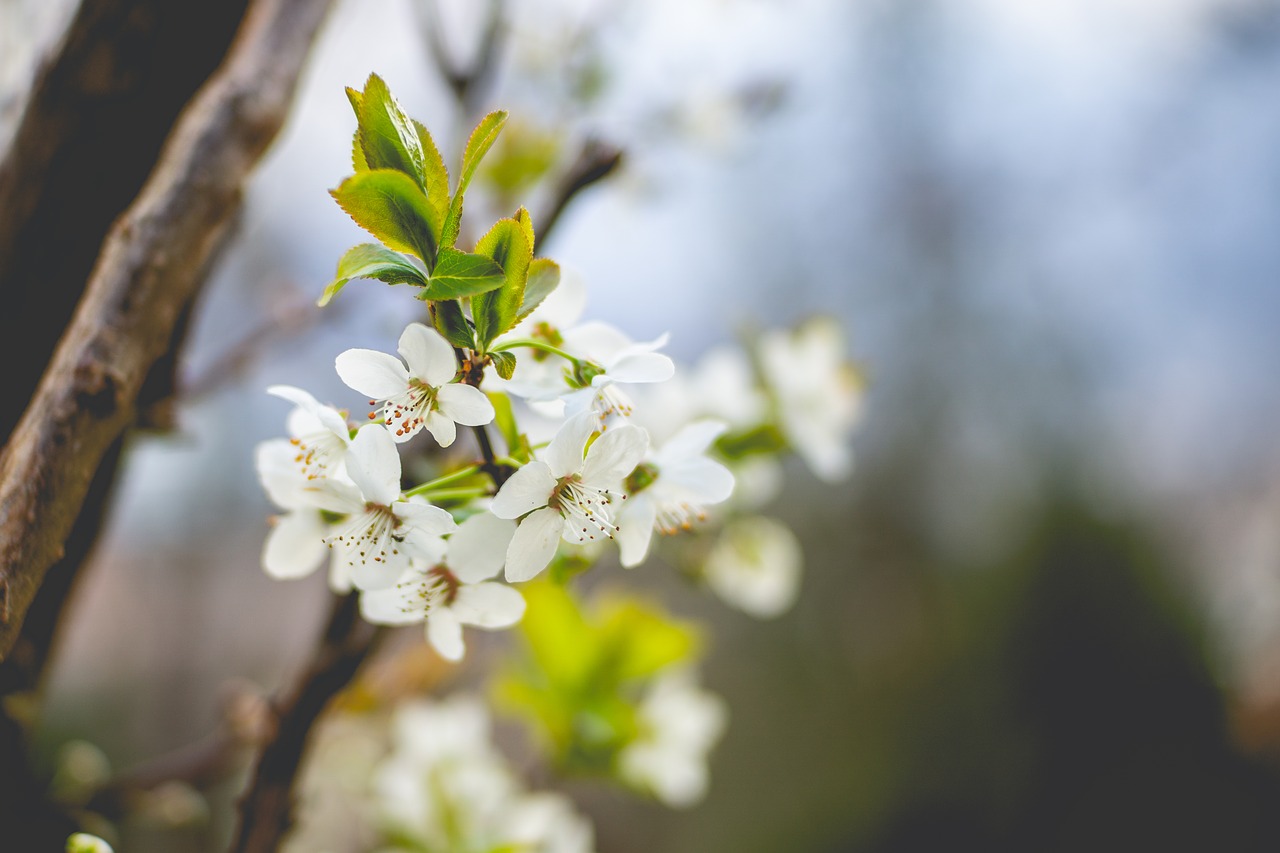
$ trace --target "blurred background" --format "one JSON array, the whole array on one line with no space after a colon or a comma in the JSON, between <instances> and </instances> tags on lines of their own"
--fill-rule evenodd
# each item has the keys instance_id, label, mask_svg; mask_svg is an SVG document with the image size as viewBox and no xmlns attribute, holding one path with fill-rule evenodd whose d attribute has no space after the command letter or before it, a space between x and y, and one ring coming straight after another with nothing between
<instances>
[{"instance_id":1,"label":"blurred background","mask_svg":"<svg viewBox=\"0 0 1280 853\"><path fill-rule=\"evenodd\" d=\"M134 442L111 519L59 650L40 742L48 763L69 738L92 740L121 768L196 739L214 727L227 682L245 678L269 691L297 667L323 614L324 579L276 584L258 566L269 506L252 473L252 445L281 433L286 406L262 392L269 383L300 384L323 400L348 401L331 362L347 346L388 347L418 305L402 290L358 283L325 313L311 307L343 250L363 237L325 192L348 173L353 118L342 91L377 71L454 160L477 114L504 107L524 153L487 174L485 215L526 203L541 226L553 184L590 139L622 150L622 168L572 201L539 250L583 274L590 313L642 339L671 331L670 353L686 362L739 334L827 312L840 320L869 384L851 481L825 486L797 463L773 508L803 540L806 578L799 602L784 618L760 623L686 588L660 564L627 575L605 566L598 582L646 586L674 611L712 623L704 680L731 703L730 731L713 756L711 793L700 807L681 813L619 795L589 796L601 851L855 851L1155 849L1276 850L1280 844L1280 100L1280 3L1273 0L548 0L506 4L493 71L462 105L441 78L438 44L455 64L469 63L482 40L486 5L452 0L346 1L327 23L286 130L253 182L238 235L202 298L182 369L187 392L176 433ZM0 138L10 131L28 74L66 19L68 3L0 1ZM199 850L227 830L215 823L177 831L136 830L159 850Z\"/></svg>"}]
</instances>

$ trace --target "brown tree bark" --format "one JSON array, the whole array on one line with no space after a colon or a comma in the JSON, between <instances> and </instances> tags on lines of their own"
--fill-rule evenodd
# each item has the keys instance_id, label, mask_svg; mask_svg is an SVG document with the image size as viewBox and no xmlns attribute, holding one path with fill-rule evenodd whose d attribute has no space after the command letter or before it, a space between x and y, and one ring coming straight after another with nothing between
<instances>
[{"instance_id":1,"label":"brown tree bark","mask_svg":"<svg viewBox=\"0 0 1280 853\"><path fill-rule=\"evenodd\" d=\"M227 59L183 113L140 197L112 228L80 304L31 403L0 458L0 658L7 657L45 572L62 554L89 487L108 449L133 420L143 379L169 346L173 327L197 291L206 264L234 217L247 176L283 123L305 55L330 4L328 0L255 0Z\"/></svg>"}]
</instances>

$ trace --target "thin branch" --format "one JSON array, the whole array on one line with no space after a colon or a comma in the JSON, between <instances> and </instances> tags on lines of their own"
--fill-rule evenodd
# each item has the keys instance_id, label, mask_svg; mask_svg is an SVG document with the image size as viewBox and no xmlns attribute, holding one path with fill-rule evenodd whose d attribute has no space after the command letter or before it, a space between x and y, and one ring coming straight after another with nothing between
<instances>
[{"instance_id":1,"label":"thin branch","mask_svg":"<svg viewBox=\"0 0 1280 853\"><path fill-rule=\"evenodd\" d=\"M428 53L442 78L465 114L471 114L484 98L484 87L494 78L503 30L504 4L502 0L488 0L485 25L475 57L465 68L454 60L445 46L443 28L437 3L433 0L425 0L421 6L421 31L429 47Z\"/></svg>"},{"instance_id":2,"label":"thin branch","mask_svg":"<svg viewBox=\"0 0 1280 853\"><path fill-rule=\"evenodd\" d=\"M609 176L621 165L623 156L622 150L608 143L592 138L584 143L575 161L558 182L551 206L547 212L540 220L540 240L544 242L560 220L561 216L570 203L584 190Z\"/></svg>"},{"instance_id":3,"label":"thin branch","mask_svg":"<svg viewBox=\"0 0 1280 853\"><path fill-rule=\"evenodd\" d=\"M335 597L321 640L303 674L291 692L276 705L276 727L256 766L251 784L241 801L240 824L231 850L235 853L273 853L293 824L294 786L311 728L332 698L349 684L385 632L360 618L357 592L342 597Z\"/></svg>"},{"instance_id":4,"label":"thin branch","mask_svg":"<svg viewBox=\"0 0 1280 853\"><path fill-rule=\"evenodd\" d=\"M111 231L79 307L31 403L0 458L0 658L7 656L48 567L61 556L90 484L108 448L132 421L142 380L168 345L176 321L201 284L204 263L219 243L238 206L245 179L283 123L306 54L330 4L329 0L255 0L228 58L183 114L142 194Z\"/></svg>"}]
</instances>

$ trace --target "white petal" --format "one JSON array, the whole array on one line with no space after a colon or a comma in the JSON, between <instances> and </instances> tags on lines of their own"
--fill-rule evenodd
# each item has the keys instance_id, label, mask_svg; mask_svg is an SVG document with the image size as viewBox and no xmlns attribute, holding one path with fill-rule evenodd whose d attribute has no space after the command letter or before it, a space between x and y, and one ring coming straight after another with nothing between
<instances>
[{"instance_id":1,"label":"white petal","mask_svg":"<svg viewBox=\"0 0 1280 853\"><path fill-rule=\"evenodd\" d=\"M441 656L450 661L461 660L465 652L461 624L448 608L437 608L428 615L426 626L426 636Z\"/></svg>"},{"instance_id":2,"label":"white petal","mask_svg":"<svg viewBox=\"0 0 1280 853\"><path fill-rule=\"evenodd\" d=\"M459 588L456 598L449 608L460 622L487 629L505 628L519 622L525 610L525 601L520 592L509 586L492 581L473 585L465 585Z\"/></svg>"},{"instance_id":3,"label":"white petal","mask_svg":"<svg viewBox=\"0 0 1280 853\"><path fill-rule=\"evenodd\" d=\"M698 504L716 504L728 499L733 492L735 481L733 474L724 465L704 457L696 457L679 461L669 466L659 468L662 486L677 489Z\"/></svg>"},{"instance_id":4,"label":"white petal","mask_svg":"<svg viewBox=\"0 0 1280 853\"><path fill-rule=\"evenodd\" d=\"M347 473L359 488L366 501L388 506L400 496L401 463L394 440L384 427L371 423L361 428L353 440L347 459Z\"/></svg>"},{"instance_id":5,"label":"white petal","mask_svg":"<svg viewBox=\"0 0 1280 853\"><path fill-rule=\"evenodd\" d=\"M273 385L266 389L267 393L285 400L301 408L311 410L321 405L314 396L302 389L287 385Z\"/></svg>"},{"instance_id":6,"label":"white petal","mask_svg":"<svg viewBox=\"0 0 1280 853\"><path fill-rule=\"evenodd\" d=\"M625 424L607 431L591 445L582 468L582 479L585 484L603 487L609 487L619 482L634 470L642 459L648 447L648 432L632 424Z\"/></svg>"},{"instance_id":7,"label":"white petal","mask_svg":"<svg viewBox=\"0 0 1280 853\"><path fill-rule=\"evenodd\" d=\"M335 361L336 371L345 384L371 399L385 400L405 392L408 388L409 374L399 360L388 354L366 349L349 349L340 354Z\"/></svg>"},{"instance_id":8,"label":"white petal","mask_svg":"<svg viewBox=\"0 0 1280 853\"><path fill-rule=\"evenodd\" d=\"M416 501L397 501L391 505L393 514L411 528L435 536L443 536L454 532L457 526L451 514L442 508L424 502Z\"/></svg>"},{"instance_id":9,"label":"white petal","mask_svg":"<svg viewBox=\"0 0 1280 853\"><path fill-rule=\"evenodd\" d=\"M454 383L441 386L437 393L437 404L440 412L451 420L463 425L474 426L485 425L493 421L495 414L494 407L488 397L480 390L472 386L459 383Z\"/></svg>"},{"instance_id":10,"label":"white petal","mask_svg":"<svg viewBox=\"0 0 1280 853\"><path fill-rule=\"evenodd\" d=\"M362 512L365 507L365 501L359 489L351 483L329 479L311 480L308 485L299 491L299 497L309 505L334 512L345 514Z\"/></svg>"},{"instance_id":11,"label":"white petal","mask_svg":"<svg viewBox=\"0 0 1280 853\"><path fill-rule=\"evenodd\" d=\"M629 337L612 325L599 321L589 321L564 332L564 347L574 354L581 354L594 361L608 363L621 354L630 350L633 344Z\"/></svg>"},{"instance_id":12,"label":"white petal","mask_svg":"<svg viewBox=\"0 0 1280 853\"><path fill-rule=\"evenodd\" d=\"M546 450L545 459L554 478L558 479L582 470L584 449L592 433L596 431L598 421L591 412L585 412L570 417L557 433Z\"/></svg>"},{"instance_id":13,"label":"white petal","mask_svg":"<svg viewBox=\"0 0 1280 853\"><path fill-rule=\"evenodd\" d=\"M255 467L261 484L271 501L283 509L293 509L309 504L299 499L299 490L310 483L300 471L294 460L298 453L297 448L286 439L272 439L258 443L255 449Z\"/></svg>"},{"instance_id":14,"label":"white petal","mask_svg":"<svg viewBox=\"0 0 1280 853\"><path fill-rule=\"evenodd\" d=\"M557 483L547 463L535 460L526 464L514 473L499 490L492 503L491 510L494 515L503 519L514 519L536 508L545 506Z\"/></svg>"},{"instance_id":15,"label":"white petal","mask_svg":"<svg viewBox=\"0 0 1280 853\"><path fill-rule=\"evenodd\" d=\"M675 365L671 358L663 354L650 352L648 353L635 353L624 356L608 368L607 375L619 382L634 383L647 383L667 381L675 374Z\"/></svg>"},{"instance_id":16,"label":"white petal","mask_svg":"<svg viewBox=\"0 0 1280 853\"><path fill-rule=\"evenodd\" d=\"M457 369L457 361L452 347L439 333L420 323L414 323L406 327L399 340L398 350L408 366L410 373L433 387L441 386L453 379Z\"/></svg>"},{"instance_id":17,"label":"white petal","mask_svg":"<svg viewBox=\"0 0 1280 853\"><path fill-rule=\"evenodd\" d=\"M618 519L619 531L614 535L620 550L620 561L624 567L631 568L641 564L646 559L652 538L657 509L656 504L643 493L628 501Z\"/></svg>"},{"instance_id":18,"label":"white petal","mask_svg":"<svg viewBox=\"0 0 1280 853\"><path fill-rule=\"evenodd\" d=\"M477 583L492 577L498 573L505 560L507 548L517 527L513 521L499 518L488 512L480 512L462 523L448 541L447 562L454 575L464 583Z\"/></svg>"},{"instance_id":19,"label":"white petal","mask_svg":"<svg viewBox=\"0 0 1280 853\"><path fill-rule=\"evenodd\" d=\"M413 583L422 577L417 572L403 576L399 584L390 588L365 591L360 594L360 608L363 618L371 623L387 625L405 625L422 621L426 612L420 607L415 607L417 584Z\"/></svg>"},{"instance_id":20,"label":"white petal","mask_svg":"<svg viewBox=\"0 0 1280 853\"><path fill-rule=\"evenodd\" d=\"M429 431L440 447L447 447L452 445L456 438L456 425L452 420L436 411L431 411L426 416L424 426Z\"/></svg>"},{"instance_id":21,"label":"white petal","mask_svg":"<svg viewBox=\"0 0 1280 853\"><path fill-rule=\"evenodd\" d=\"M381 590L395 587L400 578L408 567L408 558L403 554L398 557L389 557L379 562L371 560L366 561L354 556L349 556L351 579L355 587L360 590Z\"/></svg>"},{"instance_id":22,"label":"white petal","mask_svg":"<svg viewBox=\"0 0 1280 853\"><path fill-rule=\"evenodd\" d=\"M727 428L727 424L721 420L705 419L687 424L665 442L661 449L655 455L655 461L660 466L666 461L671 461L705 454L712 444Z\"/></svg>"},{"instance_id":23,"label":"white petal","mask_svg":"<svg viewBox=\"0 0 1280 853\"><path fill-rule=\"evenodd\" d=\"M276 579L294 579L310 575L323 559L328 549L323 540L327 529L318 512L311 510L300 510L279 517L267 536L262 555L263 567L267 574Z\"/></svg>"},{"instance_id":24,"label":"white petal","mask_svg":"<svg viewBox=\"0 0 1280 853\"><path fill-rule=\"evenodd\" d=\"M294 403L297 408L295 412L303 412L314 421L316 427L330 432L349 443L349 432L344 418L332 407L321 404L314 396L301 389L285 385L276 385L268 388L268 393ZM310 428L293 432L294 419L291 415L291 432L295 435L307 434L318 430Z\"/></svg>"},{"instance_id":25,"label":"white petal","mask_svg":"<svg viewBox=\"0 0 1280 853\"><path fill-rule=\"evenodd\" d=\"M510 582L520 582L532 579L544 569L554 557L564 525L564 520L556 510L545 508L532 513L518 527L508 548L506 563L506 579Z\"/></svg>"}]
</instances>

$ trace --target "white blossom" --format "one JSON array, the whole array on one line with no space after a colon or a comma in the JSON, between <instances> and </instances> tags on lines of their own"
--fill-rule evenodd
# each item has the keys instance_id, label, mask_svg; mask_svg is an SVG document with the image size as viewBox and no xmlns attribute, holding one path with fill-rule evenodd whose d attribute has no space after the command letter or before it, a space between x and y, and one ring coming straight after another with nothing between
<instances>
[{"instance_id":1,"label":"white blossom","mask_svg":"<svg viewBox=\"0 0 1280 853\"><path fill-rule=\"evenodd\" d=\"M342 475L344 458L351 444L350 431L342 414L332 407L321 404L308 392L289 385L273 385L266 392L295 404L287 420L287 429L291 437L290 442L294 449L294 464L307 478L316 479Z\"/></svg>"},{"instance_id":2,"label":"white blossom","mask_svg":"<svg viewBox=\"0 0 1280 853\"><path fill-rule=\"evenodd\" d=\"M277 579L297 579L311 574L331 553L324 540L330 534L330 526L308 491L315 481L301 472L295 463L297 448L287 439L275 439L259 443L255 451L255 465L261 484L269 497L284 513L274 517L263 547L262 566L267 575ZM329 582L334 591L345 592L351 588L345 562L332 556Z\"/></svg>"},{"instance_id":3,"label":"white blossom","mask_svg":"<svg viewBox=\"0 0 1280 853\"><path fill-rule=\"evenodd\" d=\"M652 684L639 709L640 735L624 748L618 758L618 771L626 781L653 794L670 807L688 807L699 801L705 794L708 784L707 755L722 734L727 721L727 712L723 699L698 687L689 671L680 670L662 675Z\"/></svg>"},{"instance_id":4,"label":"white blossom","mask_svg":"<svg viewBox=\"0 0 1280 853\"><path fill-rule=\"evenodd\" d=\"M529 580L541 572L554 557L559 540L579 543L614 537L619 528L614 524L611 506L614 498L625 499L620 490L622 481L642 459L649 442L646 431L629 423L603 433L587 450L587 443L597 426L593 413L584 413L568 420L547 448L543 458L524 464L501 488L493 500L492 512L500 518L515 519L524 516L509 546L506 559L506 579L513 582Z\"/></svg>"},{"instance_id":5,"label":"white blossom","mask_svg":"<svg viewBox=\"0 0 1280 853\"><path fill-rule=\"evenodd\" d=\"M700 421L688 425L658 449L650 452L647 458L636 470L631 479L640 481L636 489L629 490L629 500L618 515L619 529L617 536L623 566L632 567L641 564L647 556L654 530L667 536L691 528L695 522L706 520L705 507L727 500L734 489L734 477L727 468L706 455L712 443L725 429L725 424L714 421Z\"/></svg>"},{"instance_id":6,"label":"white blossom","mask_svg":"<svg viewBox=\"0 0 1280 853\"><path fill-rule=\"evenodd\" d=\"M703 564L704 576L711 590L727 603L751 615L761 618L777 617L791 607L799 591L802 563L800 543L790 529L777 520L765 517L745 517L729 522Z\"/></svg>"},{"instance_id":7,"label":"white blossom","mask_svg":"<svg viewBox=\"0 0 1280 853\"><path fill-rule=\"evenodd\" d=\"M453 348L438 332L417 322L407 326L399 340L398 350L405 363L386 353L365 349L348 349L336 357L335 366L341 379L350 387L371 398L370 405L380 407L383 421L398 442L407 441L425 427L444 448L456 439L456 424L475 426L488 424L494 417L494 408L482 391L469 385L452 382L458 369Z\"/></svg>"},{"instance_id":8,"label":"white blossom","mask_svg":"<svg viewBox=\"0 0 1280 853\"><path fill-rule=\"evenodd\" d=\"M361 428L352 443L347 459L347 470L351 483L331 479L318 481L306 490L313 504L327 510L347 515L346 521L336 525L325 541L336 550L349 569L352 582L359 589L377 589L394 585L407 569L413 557L430 561L437 559L444 548L439 538L457 526L449 513L418 498L404 499L400 489L401 463L392 437L380 426L368 425Z\"/></svg>"},{"instance_id":9,"label":"white blossom","mask_svg":"<svg viewBox=\"0 0 1280 853\"><path fill-rule=\"evenodd\" d=\"M377 801L388 827L416 844L412 849L438 850L453 853L491 853L496 850L518 850L522 853L590 853L594 849L593 830L564 797L556 794L526 792L491 743L489 719L485 705L474 697L458 696L439 703L418 702L402 706L395 714L393 751L376 774Z\"/></svg>"},{"instance_id":10,"label":"white blossom","mask_svg":"<svg viewBox=\"0 0 1280 853\"><path fill-rule=\"evenodd\" d=\"M507 628L519 621L525 610L524 598L513 587L487 581L501 569L515 526L513 522L482 512L462 523L447 541L442 561L426 568L415 567L408 570L394 587L363 592L360 601L362 613L367 620L380 624L403 625L425 620L427 639L445 659L459 661L465 653L462 631L463 624L488 629Z\"/></svg>"},{"instance_id":11,"label":"white blossom","mask_svg":"<svg viewBox=\"0 0 1280 853\"><path fill-rule=\"evenodd\" d=\"M860 413L862 385L860 378L845 359L843 335L838 324L830 318L814 318L792 331L772 331L761 339L759 356L765 380L776 398L781 427L789 442L818 476L829 481L836 481L847 475L853 461L848 440Z\"/></svg>"}]
</instances>

